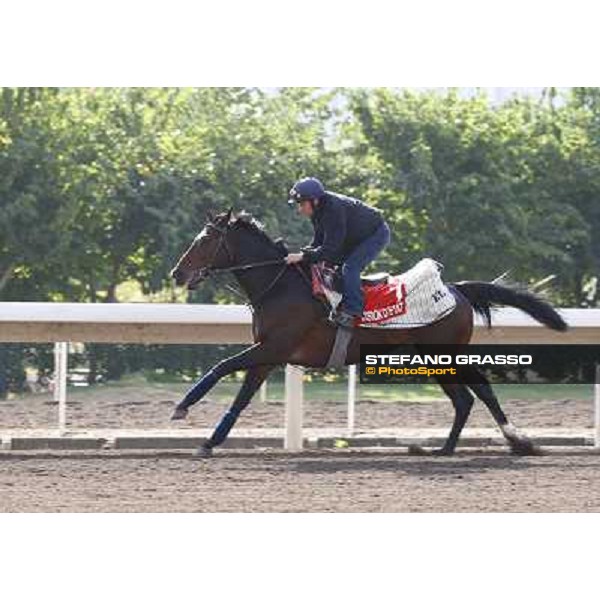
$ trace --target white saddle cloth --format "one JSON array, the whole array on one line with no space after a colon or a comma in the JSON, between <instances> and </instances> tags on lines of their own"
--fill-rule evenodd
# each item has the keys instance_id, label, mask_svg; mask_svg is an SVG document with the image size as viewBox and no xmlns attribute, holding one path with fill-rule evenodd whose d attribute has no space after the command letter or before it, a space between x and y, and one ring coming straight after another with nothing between
<instances>
[{"instance_id":1,"label":"white saddle cloth","mask_svg":"<svg viewBox=\"0 0 600 600\"><path fill-rule=\"evenodd\" d=\"M444 266L430 258L425 258L418 262L413 268L399 275L389 277L389 284L395 288L397 303L386 307L379 306L369 311L369 302L366 302L365 311L358 325L360 327L389 329L421 327L436 322L451 312L456 306L456 300L454 296L442 280L440 274ZM327 297L331 305L335 308L341 299L341 294L328 290ZM389 319L384 316L390 314Z\"/></svg>"}]
</instances>

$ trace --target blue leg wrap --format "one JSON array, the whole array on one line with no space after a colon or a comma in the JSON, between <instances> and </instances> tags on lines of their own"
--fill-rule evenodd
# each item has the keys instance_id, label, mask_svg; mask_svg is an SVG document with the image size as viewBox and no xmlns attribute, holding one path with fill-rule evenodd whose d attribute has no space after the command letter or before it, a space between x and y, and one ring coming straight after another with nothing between
<instances>
[{"instance_id":1,"label":"blue leg wrap","mask_svg":"<svg viewBox=\"0 0 600 600\"><path fill-rule=\"evenodd\" d=\"M214 371L215 370L210 370L188 391L185 397L179 406L183 408L187 408L202 399L214 386L218 382L218 378Z\"/></svg>"},{"instance_id":2,"label":"blue leg wrap","mask_svg":"<svg viewBox=\"0 0 600 600\"><path fill-rule=\"evenodd\" d=\"M237 419L240 414L229 409L223 416L217 426L207 445L211 447L221 444L226 438Z\"/></svg>"}]
</instances>

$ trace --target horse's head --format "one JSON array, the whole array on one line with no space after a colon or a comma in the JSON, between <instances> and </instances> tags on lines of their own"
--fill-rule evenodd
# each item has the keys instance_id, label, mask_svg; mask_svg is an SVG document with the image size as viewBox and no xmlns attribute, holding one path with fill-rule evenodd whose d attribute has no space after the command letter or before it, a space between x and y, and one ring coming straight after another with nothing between
<instances>
[{"instance_id":1,"label":"horse's head","mask_svg":"<svg viewBox=\"0 0 600 600\"><path fill-rule=\"evenodd\" d=\"M206 225L178 261L170 275L178 286L186 286L190 289L194 289L209 273L211 269L227 268L233 265L234 259L228 238L231 231L230 224L232 217L232 209L214 218L210 217Z\"/></svg>"}]
</instances>

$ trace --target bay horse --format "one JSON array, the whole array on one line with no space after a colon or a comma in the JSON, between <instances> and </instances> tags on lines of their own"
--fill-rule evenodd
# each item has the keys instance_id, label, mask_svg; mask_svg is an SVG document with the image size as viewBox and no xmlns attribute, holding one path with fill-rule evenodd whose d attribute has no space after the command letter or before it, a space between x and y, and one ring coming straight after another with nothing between
<instances>
[{"instance_id":1,"label":"bay horse","mask_svg":"<svg viewBox=\"0 0 600 600\"><path fill-rule=\"evenodd\" d=\"M199 457L209 457L216 446L223 443L237 419L268 375L275 367L290 364L314 368L325 368L336 336L336 328L327 321L328 308L312 294L309 268L305 265L285 265L287 250L281 241L273 241L263 230L261 225L247 213L235 214L230 210L215 217L209 217L207 224L179 260L170 274L177 285L193 289L209 276L228 272L233 274L249 301L253 314L252 328L254 345L220 362L202 376L176 407L171 419L185 419L190 407L202 399L221 378L240 370L246 371L245 378L231 406L225 413L211 436L196 452ZM554 330L565 331L568 325L550 305L532 293L493 283L468 281L447 285L456 300L456 306L448 315L429 325L406 329L355 328L347 352L346 365L360 363L360 344L444 344L467 345L472 337L474 312L481 314L491 328L491 304L507 305L519 308L541 323ZM432 455L450 455L454 452L461 432L467 420L474 402L473 393L484 403L497 423L513 453L522 455L539 453L539 449L507 419L487 378L472 365L463 367L471 370L467 384L438 379L438 383L453 403L455 417L448 437L442 448L431 451Z\"/></svg>"}]
</instances>

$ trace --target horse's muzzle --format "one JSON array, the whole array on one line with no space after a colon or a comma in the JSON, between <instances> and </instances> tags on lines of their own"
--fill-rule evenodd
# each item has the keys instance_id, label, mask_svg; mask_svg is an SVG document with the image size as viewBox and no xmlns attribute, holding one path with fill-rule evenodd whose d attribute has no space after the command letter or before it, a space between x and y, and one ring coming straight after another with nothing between
<instances>
[{"instance_id":1,"label":"horse's muzzle","mask_svg":"<svg viewBox=\"0 0 600 600\"><path fill-rule=\"evenodd\" d=\"M190 272L179 268L176 268L171 271L170 275L174 280L176 285L180 287L186 286L190 290L194 290L202 281L206 279L209 273L207 268L201 268Z\"/></svg>"},{"instance_id":2,"label":"horse's muzzle","mask_svg":"<svg viewBox=\"0 0 600 600\"><path fill-rule=\"evenodd\" d=\"M188 290L195 290L201 282L202 282L207 278L208 274L208 270L203 268L198 270L194 272L187 282L187 286Z\"/></svg>"},{"instance_id":3,"label":"horse's muzzle","mask_svg":"<svg viewBox=\"0 0 600 600\"><path fill-rule=\"evenodd\" d=\"M191 273L176 269L169 273L174 280L176 285L180 287L186 286L190 290L194 290L207 276L209 272L205 269L199 269Z\"/></svg>"},{"instance_id":4,"label":"horse's muzzle","mask_svg":"<svg viewBox=\"0 0 600 600\"><path fill-rule=\"evenodd\" d=\"M181 269L175 268L170 273L171 278L172 278L177 286L182 286L187 283L189 278L187 274Z\"/></svg>"}]
</instances>

